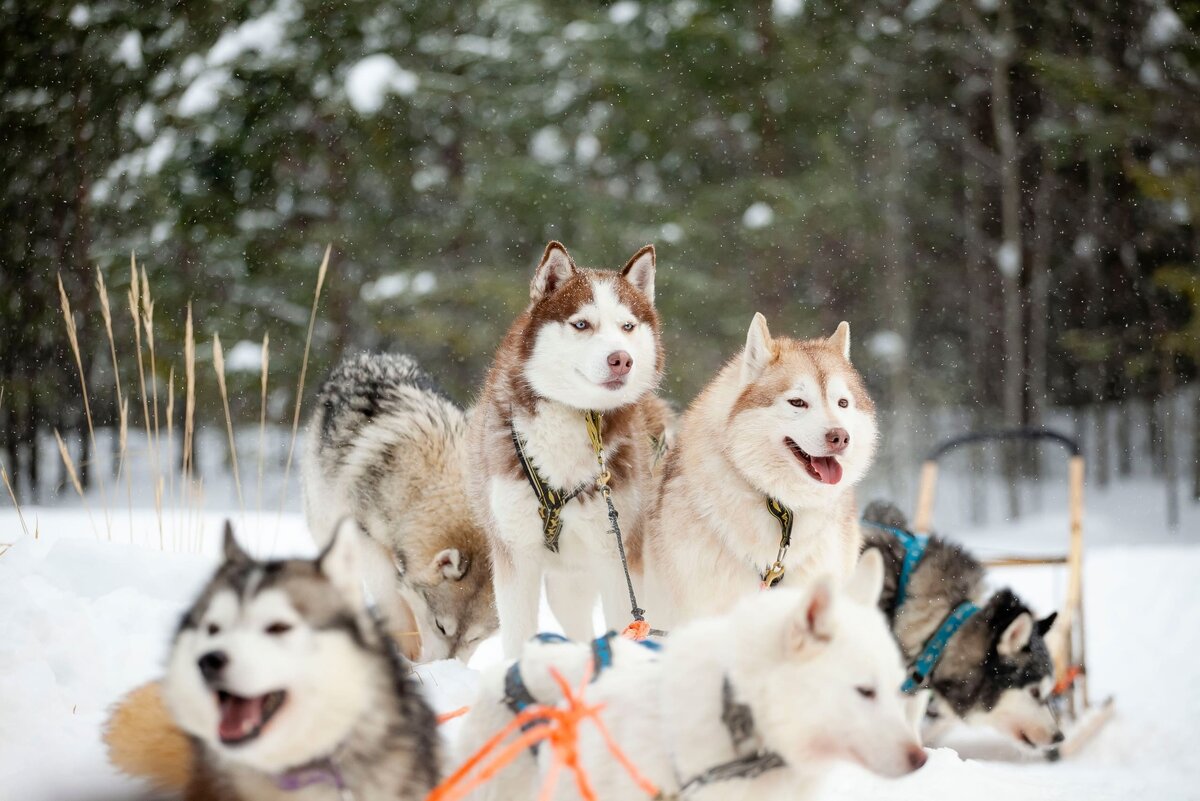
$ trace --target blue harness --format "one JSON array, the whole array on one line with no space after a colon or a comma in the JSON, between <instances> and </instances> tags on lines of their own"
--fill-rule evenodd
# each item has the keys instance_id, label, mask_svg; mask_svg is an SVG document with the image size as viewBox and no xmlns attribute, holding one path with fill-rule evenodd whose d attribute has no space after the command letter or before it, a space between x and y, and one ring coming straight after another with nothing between
<instances>
[{"instance_id":1,"label":"blue harness","mask_svg":"<svg viewBox=\"0 0 1200 801\"><path fill-rule=\"evenodd\" d=\"M925 644L915 660L911 663L908 675L901 687L903 693L912 694L922 687L940 660L947 645L963 624L979 610L973 602L965 601L954 609L943 621ZM903 605L907 598L907 589L912 574L923 557L930 538L864 518L862 522L887 532L898 538L905 550L893 604L893 613Z\"/></svg>"},{"instance_id":2,"label":"blue harness","mask_svg":"<svg viewBox=\"0 0 1200 801\"><path fill-rule=\"evenodd\" d=\"M538 702L529 691L522 678L519 660L509 667L505 675L503 701L515 716ZM612 640L618 636L615 631L611 631L591 642L593 662L591 681L596 681L602 672L612 666L613 659ZM538 633L533 639L538 642L546 644L572 642L563 636L555 633ZM638 644L652 651L661 651L660 643L642 639ZM544 719L534 719L521 726L523 732L544 722ZM530 748L533 753L537 753L538 744L534 743Z\"/></svg>"}]
</instances>

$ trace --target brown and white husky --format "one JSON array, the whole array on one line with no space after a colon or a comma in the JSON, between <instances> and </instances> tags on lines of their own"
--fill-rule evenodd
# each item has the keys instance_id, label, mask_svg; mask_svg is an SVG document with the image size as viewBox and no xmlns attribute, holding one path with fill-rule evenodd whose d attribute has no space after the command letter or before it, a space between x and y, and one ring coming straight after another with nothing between
<instances>
[{"instance_id":1,"label":"brown and white husky","mask_svg":"<svg viewBox=\"0 0 1200 801\"><path fill-rule=\"evenodd\" d=\"M848 576L858 557L861 542L853 487L862 479L874 456L877 432L874 407L862 379L849 360L849 326L843 321L831 337L804 341L770 335L764 316L754 315L743 351L731 360L695 400L682 419L675 447L668 454L657 498L649 514L643 548L647 606L656 626L671 627L700 616L727 612L741 596L757 592L764 583L791 585L823 575ZM784 547L784 530L790 527L790 546Z\"/></svg>"},{"instance_id":2,"label":"brown and white husky","mask_svg":"<svg viewBox=\"0 0 1200 801\"><path fill-rule=\"evenodd\" d=\"M540 592L544 575L549 605L570 638L587 640L592 636L592 609L599 594L608 625L619 629L629 622L629 603L615 539L611 533L607 507L596 486L600 471L585 420L587 412L601 412L603 447L621 530L631 548L641 535L643 509L651 495L652 434L663 435L665 406L654 394L664 363L658 315L654 306L655 251L651 245L640 249L618 273L579 268L558 241L549 243L531 282L531 303L514 322L495 355L469 428L468 495L477 519L486 531L492 551L496 601L505 656L516 657L525 641L536 632Z\"/></svg>"}]
</instances>

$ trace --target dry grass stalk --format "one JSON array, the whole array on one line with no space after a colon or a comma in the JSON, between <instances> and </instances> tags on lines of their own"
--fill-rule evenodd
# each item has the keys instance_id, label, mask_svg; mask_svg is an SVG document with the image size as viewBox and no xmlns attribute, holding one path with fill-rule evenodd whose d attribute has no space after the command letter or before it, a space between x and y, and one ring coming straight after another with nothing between
<instances>
[{"instance_id":1,"label":"dry grass stalk","mask_svg":"<svg viewBox=\"0 0 1200 801\"><path fill-rule=\"evenodd\" d=\"M174 472L173 466L174 454L174 430L173 426L175 399L174 384L174 364L169 367L168 386L168 397L166 411L166 423L168 443L168 451L172 464L167 471L168 483L168 497L171 508L178 510L175 501ZM176 517L176 527L178 522Z\"/></svg>"},{"instance_id":2,"label":"dry grass stalk","mask_svg":"<svg viewBox=\"0 0 1200 801\"><path fill-rule=\"evenodd\" d=\"M154 439L153 446L157 454L160 441L158 387L155 348L154 325L154 305L151 295L146 271L143 265L141 272L141 284L142 318L150 359L150 372L152 395L152 406Z\"/></svg>"},{"instance_id":3,"label":"dry grass stalk","mask_svg":"<svg viewBox=\"0 0 1200 801\"><path fill-rule=\"evenodd\" d=\"M319 302L331 254L331 243L326 249L318 274L307 332L300 375L295 398L293 421L280 498L280 503L275 534L277 538L287 495L287 489L297 436L311 344Z\"/></svg>"},{"instance_id":4,"label":"dry grass stalk","mask_svg":"<svg viewBox=\"0 0 1200 801\"><path fill-rule=\"evenodd\" d=\"M219 335L214 335L213 346L213 360L224 410L232 466L240 509L244 517L245 508L242 491L236 447L226 385L224 360Z\"/></svg>"},{"instance_id":5,"label":"dry grass stalk","mask_svg":"<svg viewBox=\"0 0 1200 801\"><path fill-rule=\"evenodd\" d=\"M102 271L97 266L96 284L101 308L101 312L110 349L110 354L113 371L115 396L120 413L118 435L119 446L116 482L118 486L124 473L126 481L128 509L130 518L130 538L132 542L133 528L131 478L125 471L128 438L127 434L128 414L127 402L123 395L123 391L115 345L110 299Z\"/></svg>"},{"instance_id":6,"label":"dry grass stalk","mask_svg":"<svg viewBox=\"0 0 1200 801\"><path fill-rule=\"evenodd\" d=\"M70 480L82 503L98 540L99 532L97 528L77 473L75 465L59 432L55 428L54 433L59 451ZM108 537L111 541L111 530Z\"/></svg>"},{"instance_id":7,"label":"dry grass stalk","mask_svg":"<svg viewBox=\"0 0 1200 801\"><path fill-rule=\"evenodd\" d=\"M185 481L190 481L193 465L193 446L195 402L195 343L191 303L187 307L184 348L185 370L185 405L182 460L184 477Z\"/></svg>"},{"instance_id":8,"label":"dry grass stalk","mask_svg":"<svg viewBox=\"0 0 1200 801\"><path fill-rule=\"evenodd\" d=\"M78 372L92 454L95 460L99 453L96 441L85 372L82 363L77 331L70 305L60 274L57 278L61 309L67 329L69 341ZM107 493L102 469L96 469L94 473L101 491L107 532L110 540L112 534L108 508ZM82 488L77 486L82 496Z\"/></svg>"},{"instance_id":9,"label":"dry grass stalk","mask_svg":"<svg viewBox=\"0 0 1200 801\"><path fill-rule=\"evenodd\" d=\"M269 333L265 333L263 338L261 358L261 387L260 410L260 428L258 466L258 512L263 512L266 438L266 417L269 364Z\"/></svg>"},{"instance_id":10,"label":"dry grass stalk","mask_svg":"<svg viewBox=\"0 0 1200 801\"><path fill-rule=\"evenodd\" d=\"M139 316L139 309L142 304L141 290L135 254L131 252L130 271L130 287L128 295L130 313L134 328L137 359L144 428L149 451L152 474L156 481L160 473L157 450L151 432L151 419L149 409L149 399L146 389L145 368L141 340L141 320ZM161 540L161 515L159 521Z\"/></svg>"},{"instance_id":11,"label":"dry grass stalk","mask_svg":"<svg viewBox=\"0 0 1200 801\"><path fill-rule=\"evenodd\" d=\"M25 536L29 537L29 531L23 513L22 508L16 496L8 475L4 467L0 464L0 476L17 513L18 519ZM0 399L2 399L2 394L0 394Z\"/></svg>"}]
</instances>

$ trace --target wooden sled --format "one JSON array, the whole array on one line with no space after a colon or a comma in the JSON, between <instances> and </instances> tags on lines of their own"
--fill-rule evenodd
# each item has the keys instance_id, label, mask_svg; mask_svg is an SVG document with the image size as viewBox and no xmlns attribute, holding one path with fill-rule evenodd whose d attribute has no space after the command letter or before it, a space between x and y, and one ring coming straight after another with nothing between
<instances>
[{"instance_id":1,"label":"wooden sled","mask_svg":"<svg viewBox=\"0 0 1200 801\"><path fill-rule=\"evenodd\" d=\"M1114 700L1111 696L1094 705L1089 697L1083 595L1083 523L1085 460L1076 441L1060 433L1042 428L1019 428L971 433L946 440L932 450L922 465L913 528L917 533L930 533L940 459L958 448L1012 440L1046 442L1062 446L1069 455L1068 478L1069 529L1066 552L1034 555L1014 553L983 560L988 567L1037 566L1066 567L1068 579L1066 597L1047 641L1055 667L1056 681L1055 695L1063 720L1064 742L1046 752L1051 761L1076 753L1114 714Z\"/></svg>"}]
</instances>

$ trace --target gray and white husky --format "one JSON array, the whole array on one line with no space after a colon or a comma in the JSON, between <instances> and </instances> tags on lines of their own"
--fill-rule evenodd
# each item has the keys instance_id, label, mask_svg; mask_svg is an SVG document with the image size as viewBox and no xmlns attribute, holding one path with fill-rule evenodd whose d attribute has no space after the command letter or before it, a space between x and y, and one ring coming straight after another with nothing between
<instances>
[{"instance_id":1,"label":"gray and white husky","mask_svg":"<svg viewBox=\"0 0 1200 801\"><path fill-rule=\"evenodd\" d=\"M929 642L954 612L969 602L978 607L947 641L939 658L916 684L933 690L923 734L925 742L933 741L955 722L988 726L1034 749L1050 748L1064 739L1051 699L1056 675L1045 639L1056 618L1056 612L1038 621L1020 598L1008 588L989 593L984 583L985 571L980 562L956 544L932 535L916 545L916 537L906 530L906 518L893 504L877 501L868 506L864 519L864 548L877 550L884 556L885 578L879 605L888 618L906 660L913 664L926 650Z\"/></svg>"},{"instance_id":2,"label":"gray and white husky","mask_svg":"<svg viewBox=\"0 0 1200 801\"><path fill-rule=\"evenodd\" d=\"M308 427L303 475L306 517L319 546L341 517L352 516L371 536L361 561L367 586L407 655L420 661L457 657L467 662L479 643L498 629L487 542L466 504L464 457L468 414L441 391L413 359L405 355L363 353L343 360L324 383Z\"/></svg>"},{"instance_id":3,"label":"gray and white husky","mask_svg":"<svg viewBox=\"0 0 1200 801\"><path fill-rule=\"evenodd\" d=\"M226 526L224 561L182 621L173 643L164 685L164 697L173 719L191 739L194 755L185 801L305 801L343 796L368 801L424 798L440 774L435 717L409 676L411 669L366 605L358 570L361 532L348 520L316 560L255 561L238 546L230 527Z\"/></svg>"}]
</instances>

